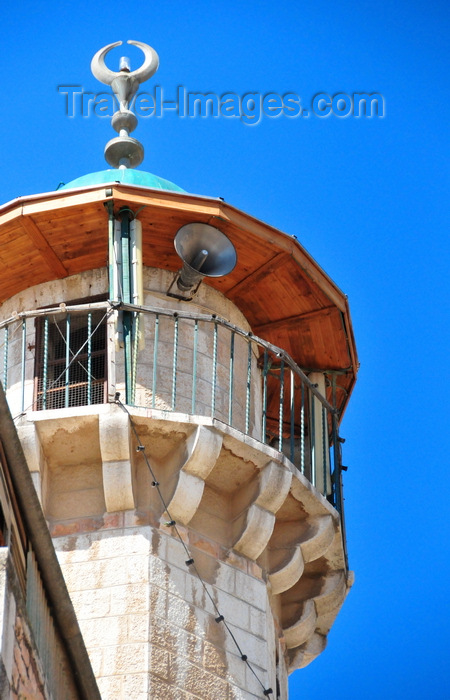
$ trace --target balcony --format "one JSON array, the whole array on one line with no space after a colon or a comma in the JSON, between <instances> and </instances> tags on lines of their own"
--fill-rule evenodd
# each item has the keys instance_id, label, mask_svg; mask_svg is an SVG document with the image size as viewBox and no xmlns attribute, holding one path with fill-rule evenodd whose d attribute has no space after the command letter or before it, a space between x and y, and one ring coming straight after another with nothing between
<instances>
[{"instance_id":1,"label":"balcony","mask_svg":"<svg viewBox=\"0 0 450 700\"><path fill-rule=\"evenodd\" d=\"M22 312L0 323L0 374L13 415L26 412L67 408L112 402L118 392L129 406L215 419L281 452L342 515L341 452L337 411L326 398L326 385L336 380L318 372L306 375L284 350L217 316L144 306L116 305L103 301ZM125 338L127 326L129 342Z\"/></svg>"}]
</instances>

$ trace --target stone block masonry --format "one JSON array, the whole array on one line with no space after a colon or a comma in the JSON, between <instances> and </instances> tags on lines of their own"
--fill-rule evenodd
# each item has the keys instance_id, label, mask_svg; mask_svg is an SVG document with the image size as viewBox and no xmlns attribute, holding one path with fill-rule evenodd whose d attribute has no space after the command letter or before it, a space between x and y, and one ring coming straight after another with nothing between
<instances>
[{"instance_id":1,"label":"stone block masonry","mask_svg":"<svg viewBox=\"0 0 450 700\"><path fill-rule=\"evenodd\" d=\"M105 528L96 532L73 534L54 538L55 545L99 685L104 700L163 698L203 698L207 700L261 697L261 687L242 659L232 639L222 624L215 621L216 611L197 576L185 563L186 553L181 543L167 534L148 525L124 525L119 528ZM272 633L265 583L250 574L239 571L194 545L190 551L213 599L263 683L267 682L267 634Z\"/></svg>"}]
</instances>

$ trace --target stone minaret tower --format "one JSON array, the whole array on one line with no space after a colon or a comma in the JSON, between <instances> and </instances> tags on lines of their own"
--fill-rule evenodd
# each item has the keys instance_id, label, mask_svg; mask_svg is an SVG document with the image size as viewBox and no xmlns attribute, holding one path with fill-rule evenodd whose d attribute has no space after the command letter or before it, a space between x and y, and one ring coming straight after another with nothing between
<instances>
[{"instance_id":1,"label":"stone minaret tower","mask_svg":"<svg viewBox=\"0 0 450 700\"><path fill-rule=\"evenodd\" d=\"M192 195L160 177L132 169L142 161L143 146L129 135L138 122L128 106L139 85L157 69L158 59L151 47L135 42L146 54L143 68L131 72L126 60L117 74L104 67L105 47L93 60L93 74L113 87L121 106L111 121L118 134L104 150L112 169L83 176L57 191L14 200L0 208L0 374L103 699L159 700L288 698L287 674L311 662L325 647L327 636L352 581L347 566L342 494L340 420L355 381L357 361L347 298L297 241L219 199Z\"/></svg>"}]
</instances>

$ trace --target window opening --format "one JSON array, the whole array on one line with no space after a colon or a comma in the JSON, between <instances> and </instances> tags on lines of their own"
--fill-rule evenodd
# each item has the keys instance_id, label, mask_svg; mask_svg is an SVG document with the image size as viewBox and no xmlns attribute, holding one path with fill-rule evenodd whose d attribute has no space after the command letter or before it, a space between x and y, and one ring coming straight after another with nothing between
<instances>
[{"instance_id":1,"label":"window opening","mask_svg":"<svg viewBox=\"0 0 450 700\"><path fill-rule=\"evenodd\" d=\"M35 370L35 410L54 409L104 403L107 397L106 356L106 322L104 310L93 310L92 312L72 313L45 316L36 319L37 352ZM99 300L90 297L89 301ZM83 303L79 301L70 304Z\"/></svg>"}]
</instances>

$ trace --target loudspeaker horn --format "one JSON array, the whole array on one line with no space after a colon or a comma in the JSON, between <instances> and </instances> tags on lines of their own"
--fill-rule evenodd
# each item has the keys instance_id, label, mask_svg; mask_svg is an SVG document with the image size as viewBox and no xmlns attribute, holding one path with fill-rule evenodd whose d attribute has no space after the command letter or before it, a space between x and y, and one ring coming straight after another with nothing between
<instances>
[{"instance_id":1,"label":"loudspeaker horn","mask_svg":"<svg viewBox=\"0 0 450 700\"><path fill-rule=\"evenodd\" d=\"M200 283L204 277L220 277L229 274L235 267L237 260L236 250L227 236L218 229L210 225L198 222L194 222L185 225L179 229L174 240L175 250L183 262L183 266L178 275L177 286L183 292L187 292Z\"/></svg>"}]
</instances>

